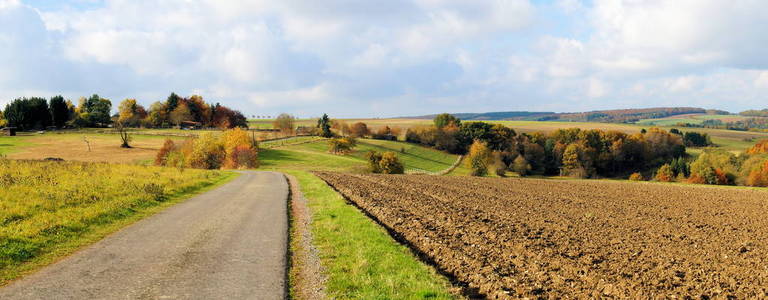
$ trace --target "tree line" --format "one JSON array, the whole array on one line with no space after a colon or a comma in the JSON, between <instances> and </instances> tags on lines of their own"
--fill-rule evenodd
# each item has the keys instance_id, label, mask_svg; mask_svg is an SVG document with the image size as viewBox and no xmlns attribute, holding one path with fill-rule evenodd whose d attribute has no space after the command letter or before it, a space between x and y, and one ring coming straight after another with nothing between
<instances>
[{"instance_id":1,"label":"tree line","mask_svg":"<svg viewBox=\"0 0 768 300\"><path fill-rule=\"evenodd\" d=\"M201 96L195 95L188 97L181 97L173 93L164 101L158 101L152 104L148 110L134 99L126 99L119 103L117 114L112 115L112 101L95 94L89 97L81 97L76 105L60 96L56 96L49 99L37 97L15 99L0 112L0 116L3 120L0 124L11 127L16 127L22 130L43 129L53 126L57 128L72 127L106 127L118 121L122 126L156 128L178 126L186 122L193 122L203 127L231 128L248 126L246 117L240 112L219 104L206 103Z\"/></svg>"},{"instance_id":2,"label":"tree line","mask_svg":"<svg viewBox=\"0 0 768 300\"><path fill-rule=\"evenodd\" d=\"M413 127L406 134L406 141L416 143L457 154L469 153L468 157L473 169L494 166L499 173L509 170L525 175L531 174L542 175L560 175L586 178L620 176L639 170L651 169L685 154L685 145L681 136L656 128L634 134L629 134L617 131L583 130L578 128L560 129L552 132L518 133L513 129L500 124L492 124L484 122L464 122L449 114L442 114L435 117L433 125ZM484 170L479 170L475 173L482 174Z\"/></svg>"}]
</instances>

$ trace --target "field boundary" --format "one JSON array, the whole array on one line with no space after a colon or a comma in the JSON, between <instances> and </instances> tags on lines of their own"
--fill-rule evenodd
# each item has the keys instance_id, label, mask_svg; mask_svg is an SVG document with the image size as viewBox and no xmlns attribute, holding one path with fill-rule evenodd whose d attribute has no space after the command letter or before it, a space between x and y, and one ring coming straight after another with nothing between
<instances>
[{"instance_id":1,"label":"field boundary","mask_svg":"<svg viewBox=\"0 0 768 300\"><path fill-rule=\"evenodd\" d=\"M406 174L413 175L430 175L439 176L446 175L450 173L458 167L462 161L464 157L464 155L459 155L456 160L451 166L446 169L440 171L434 172L427 172L429 171L413 168L417 171L412 171L406 172Z\"/></svg>"},{"instance_id":2,"label":"field boundary","mask_svg":"<svg viewBox=\"0 0 768 300\"><path fill-rule=\"evenodd\" d=\"M459 290L462 296L472 299L485 299L486 295L479 293L478 289L469 287L468 283L461 281L452 273L442 268L432 259L425 253L419 250L411 243L395 230L385 224L379 219L360 206L343 193L335 186L327 181L322 177L317 175L318 172L310 172L315 176L321 180L327 185L336 193L342 197L347 203L355 208L379 226L386 230L389 236L400 244L405 246L420 261L434 270L439 274L447 278L451 285Z\"/></svg>"},{"instance_id":3,"label":"field boundary","mask_svg":"<svg viewBox=\"0 0 768 300\"><path fill-rule=\"evenodd\" d=\"M288 211L289 223L287 267L286 278L287 295L292 299L308 299L315 300L326 299L325 286L327 279L324 275L322 266L319 257L319 252L314 245L314 238L311 230L312 214L307 204L307 200L301 191L299 182L292 174L282 173L289 184L289 192Z\"/></svg>"}]
</instances>

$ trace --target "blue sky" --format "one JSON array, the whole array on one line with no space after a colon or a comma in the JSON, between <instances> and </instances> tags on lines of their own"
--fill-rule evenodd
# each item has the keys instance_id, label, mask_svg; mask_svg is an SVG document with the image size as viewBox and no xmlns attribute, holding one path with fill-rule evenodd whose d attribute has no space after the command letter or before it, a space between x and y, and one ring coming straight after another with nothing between
<instances>
[{"instance_id":1,"label":"blue sky","mask_svg":"<svg viewBox=\"0 0 768 300\"><path fill-rule=\"evenodd\" d=\"M766 3L761 0L597 0L591 1L569 0L534 1L524 0L404 0L368 1L346 0L304 1L167 0L158 1L106 0L0 0L0 106L17 97L62 95L73 100L95 93L117 102L132 97L147 106L173 92L184 95L201 94L207 101L220 102L252 115L272 115L286 111L306 118L326 113L340 117L384 117L444 112L529 111L566 111L663 106L693 106L734 111L768 107L768 45Z\"/></svg>"}]
</instances>

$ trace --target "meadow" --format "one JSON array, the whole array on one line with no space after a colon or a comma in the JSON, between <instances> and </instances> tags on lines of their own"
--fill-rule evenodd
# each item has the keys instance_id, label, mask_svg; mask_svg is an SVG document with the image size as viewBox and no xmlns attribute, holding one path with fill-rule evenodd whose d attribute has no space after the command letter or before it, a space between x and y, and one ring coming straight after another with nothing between
<instances>
[{"instance_id":1,"label":"meadow","mask_svg":"<svg viewBox=\"0 0 768 300\"><path fill-rule=\"evenodd\" d=\"M33 161L0 159L0 218L0 285L33 269L51 262L132 222L182 200L193 194L213 187L236 176L228 172L154 167L135 165L98 163Z\"/></svg>"},{"instance_id":2,"label":"meadow","mask_svg":"<svg viewBox=\"0 0 768 300\"><path fill-rule=\"evenodd\" d=\"M307 137L298 137L293 144L288 140L281 141L286 145L271 147L271 143L262 143L259 155L260 163L260 169L271 170L293 169L298 170L330 170L350 172L364 172L367 165L366 154L370 151L382 152L387 151L396 152L399 158L406 166L406 172L438 172L448 169L455 163L459 156L413 144L403 142L368 139L358 139L357 146L352 152L346 155L339 155L328 153L329 147L326 139L311 139Z\"/></svg>"}]
</instances>

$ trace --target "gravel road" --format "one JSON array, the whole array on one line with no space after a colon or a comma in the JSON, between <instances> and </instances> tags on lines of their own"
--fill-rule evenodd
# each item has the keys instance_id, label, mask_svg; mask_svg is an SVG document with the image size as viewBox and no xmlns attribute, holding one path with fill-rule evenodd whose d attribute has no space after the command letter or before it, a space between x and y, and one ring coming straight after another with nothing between
<instances>
[{"instance_id":1,"label":"gravel road","mask_svg":"<svg viewBox=\"0 0 768 300\"><path fill-rule=\"evenodd\" d=\"M0 289L0 299L286 299L287 208L288 186L283 174L270 172L246 172L238 178L216 189L190 199L123 229L61 261Z\"/></svg>"}]
</instances>

